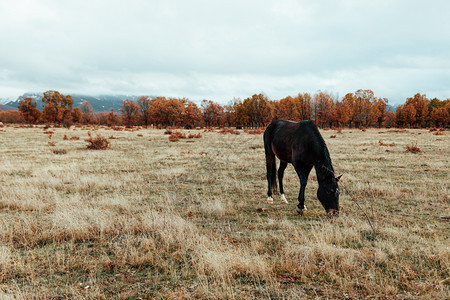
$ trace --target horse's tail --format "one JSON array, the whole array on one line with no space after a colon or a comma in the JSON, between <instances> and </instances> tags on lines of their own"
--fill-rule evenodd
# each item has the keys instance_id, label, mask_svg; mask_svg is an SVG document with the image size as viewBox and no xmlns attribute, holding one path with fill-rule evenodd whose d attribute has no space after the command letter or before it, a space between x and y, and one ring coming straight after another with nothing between
<instances>
[{"instance_id":1,"label":"horse's tail","mask_svg":"<svg viewBox=\"0 0 450 300\"><path fill-rule=\"evenodd\" d=\"M271 194L272 191L275 192L277 191L277 178L276 174L277 174L276 166L275 153L273 152L272 145L272 138L273 124L270 124L264 133L264 143L266 162L267 179L269 184L269 192L267 193Z\"/></svg>"}]
</instances>

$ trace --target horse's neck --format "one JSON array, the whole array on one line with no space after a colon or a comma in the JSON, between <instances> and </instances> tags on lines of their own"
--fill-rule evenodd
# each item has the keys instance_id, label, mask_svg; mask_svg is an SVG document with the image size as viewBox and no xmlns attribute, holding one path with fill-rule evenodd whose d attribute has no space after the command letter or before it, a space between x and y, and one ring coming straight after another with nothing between
<instances>
[{"instance_id":1,"label":"horse's neck","mask_svg":"<svg viewBox=\"0 0 450 300\"><path fill-rule=\"evenodd\" d=\"M332 176L334 172L333 169L330 159L325 157L325 159L324 160L320 160L314 163L314 165L316 172L317 179L319 183L323 182L328 178Z\"/></svg>"}]
</instances>

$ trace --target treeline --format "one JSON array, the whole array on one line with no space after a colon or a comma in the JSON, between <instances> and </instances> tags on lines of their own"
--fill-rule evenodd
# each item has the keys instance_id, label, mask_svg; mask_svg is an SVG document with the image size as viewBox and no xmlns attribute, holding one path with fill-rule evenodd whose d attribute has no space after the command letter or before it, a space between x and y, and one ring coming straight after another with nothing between
<instances>
[{"instance_id":1,"label":"treeline","mask_svg":"<svg viewBox=\"0 0 450 300\"><path fill-rule=\"evenodd\" d=\"M203 100L200 106L185 98L171 98L159 97L151 99L147 96L140 97L135 101L125 99L122 104L119 112L95 112L87 100L79 107L73 108L73 101L70 95L63 95L56 91L46 91L43 96L44 108L40 112L36 107L36 103L30 98L25 98L21 100L18 107L19 111L12 111L0 112L0 121L6 123L53 123L69 126L74 123L85 124L168 127L173 126L181 126L187 128L192 128L201 126L260 127L268 125L274 119L287 119L296 121L305 120L312 120L321 127L445 127L450 125L450 100L429 99L424 95L418 93L411 98L407 98L405 103L397 107L395 113L386 98L377 98L371 90L359 90L353 93L348 93L341 99L337 99L330 94L321 91L312 95L308 93L301 93L294 97L289 96L280 100L270 101L264 94L256 94L244 100L236 99L229 104L223 106L211 100Z\"/></svg>"}]
</instances>

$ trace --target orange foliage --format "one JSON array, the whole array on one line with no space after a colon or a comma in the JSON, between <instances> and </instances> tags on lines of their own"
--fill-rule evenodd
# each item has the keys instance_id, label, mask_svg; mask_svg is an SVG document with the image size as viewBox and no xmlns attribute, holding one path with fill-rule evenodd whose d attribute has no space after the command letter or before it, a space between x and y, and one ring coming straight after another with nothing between
<instances>
[{"instance_id":1,"label":"orange foliage","mask_svg":"<svg viewBox=\"0 0 450 300\"><path fill-rule=\"evenodd\" d=\"M32 124L37 122L40 117L41 113L36 107L37 106L36 102L34 102L32 98L28 97L26 97L19 101L19 103L18 108L22 115L22 116L27 123Z\"/></svg>"},{"instance_id":2,"label":"orange foliage","mask_svg":"<svg viewBox=\"0 0 450 300\"><path fill-rule=\"evenodd\" d=\"M50 91L44 92L42 100L45 104L42 112L42 116L45 121L53 123L61 123L66 120L72 120L72 109L73 101L70 95L65 96L61 94L57 91L49 90Z\"/></svg>"},{"instance_id":3,"label":"orange foliage","mask_svg":"<svg viewBox=\"0 0 450 300\"><path fill-rule=\"evenodd\" d=\"M122 105L120 110L123 120L123 121L126 126L127 127L131 127L132 125L136 125L137 120L138 120L140 115L139 112L139 108L137 104L133 101L127 99L122 102Z\"/></svg>"}]
</instances>

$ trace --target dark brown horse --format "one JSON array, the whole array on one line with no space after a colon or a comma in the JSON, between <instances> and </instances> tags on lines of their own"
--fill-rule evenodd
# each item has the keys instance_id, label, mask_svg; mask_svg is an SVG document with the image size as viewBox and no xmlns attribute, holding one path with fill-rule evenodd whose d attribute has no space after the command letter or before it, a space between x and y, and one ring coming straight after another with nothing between
<instances>
[{"instance_id":1,"label":"dark brown horse","mask_svg":"<svg viewBox=\"0 0 450 300\"><path fill-rule=\"evenodd\" d=\"M277 187L276 175L277 175L275 156L280 159L280 165L278 171L278 177L282 202L288 203L285 197L283 187L283 179L284 171L288 163L291 163L299 177L301 186L298 198L299 203L296 210L301 215L306 208L304 204L305 198L304 194L307 183L307 179L313 166L315 167L319 187L317 193L317 197L328 214L334 215L339 213L339 194L338 181L340 176L336 178L329 153L326 144L314 123L310 121L295 122L286 120L276 120L271 123L264 132L264 142L266 161L268 188L268 203L273 204L272 190L276 191Z\"/></svg>"}]
</instances>

